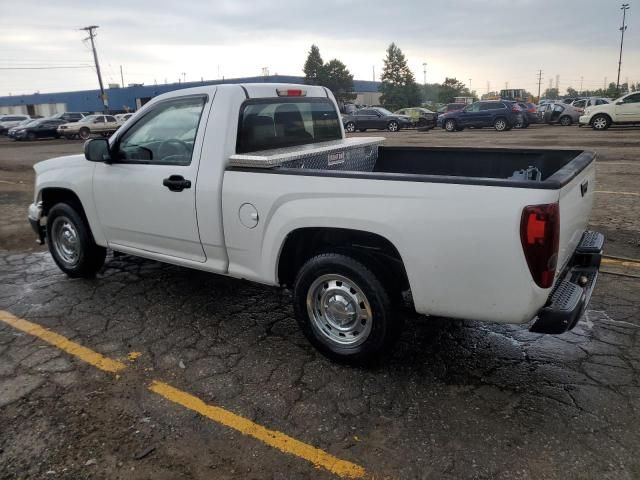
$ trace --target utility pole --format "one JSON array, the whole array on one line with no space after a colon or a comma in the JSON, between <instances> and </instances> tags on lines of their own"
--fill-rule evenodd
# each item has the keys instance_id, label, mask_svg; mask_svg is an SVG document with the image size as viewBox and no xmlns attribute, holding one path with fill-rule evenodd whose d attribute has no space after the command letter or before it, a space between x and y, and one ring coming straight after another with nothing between
<instances>
[{"instance_id":1,"label":"utility pole","mask_svg":"<svg viewBox=\"0 0 640 480\"><path fill-rule=\"evenodd\" d=\"M376 80L375 71L375 66L372 66L372 79L375 83Z\"/></svg>"},{"instance_id":2,"label":"utility pole","mask_svg":"<svg viewBox=\"0 0 640 480\"><path fill-rule=\"evenodd\" d=\"M100 88L102 104L103 104L103 112L106 113L108 112L108 101L104 91L104 89L99 63L94 41L95 32L93 31L100 27L96 25L93 25L80 29L88 32L89 36L88 38L91 42L92 49Z\"/></svg>"},{"instance_id":3,"label":"utility pole","mask_svg":"<svg viewBox=\"0 0 640 480\"><path fill-rule=\"evenodd\" d=\"M583 81L584 77L582 75L580 78L581 83L580 84L580 93L582 96L583 88Z\"/></svg>"},{"instance_id":4,"label":"utility pole","mask_svg":"<svg viewBox=\"0 0 640 480\"><path fill-rule=\"evenodd\" d=\"M623 46L624 38L624 34L627 28L625 21L626 21L626 12L630 7L628 3L624 3L621 7L623 14L622 26L620 27L621 35L621 40L619 58L619 62L617 78L616 90L618 97L620 93L619 89L620 85L620 79L621 65Z\"/></svg>"},{"instance_id":5,"label":"utility pole","mask_svg":"<svg viewBox=\"0 0 640 480\"><path fill-rule=\"evenodd\" d=\"M559 83L560 75L558 74L556 74L555 81L555 87L559 92Z\"/></svg>"},{"instance_id":6,"label":"utility pole","mask_svg":"<svg viewBox=\"0 0 640 480\"><path fill-rule=\"evenodd\" d=\"M423 84L426 85L426 71L427 63L425 62L421 65L423 65Z\"/></svg>"},{"instance_id":7,"label":"utility pole","mask_svg":"<svg viewBox=\"0 0 640 480\"><path fill-rule=\"evenodd\" d=\"M471 83L472 79L470 77L469 79L469 90L471 93Z\"/></svg>"},{"instance_id":8,"label":"utility pole","mask_svg":"<svg viewBox=\"0 0 640 480\"><path fill-rule=\"evenodd\" d=\"M186 73L184 72L182 72L183 79L183 83L186 83Z\"/></svg>"},{"instance_id":9,"label":"utility pole","mask_svg":"<svg viewBox=\"0 0 640 480\"><path fill-rule=\"evenodd\" d=\"M537 99L538 97L538 102L540 102L541 94L542 73L542 72L541 68L538 73L538 94Z\"/></svg>"},{"instance_id":10,"label":"utility pole","mask_svg":"<svg viewBox=\"0 0 640 480\"><path fill-rule=\"evenodd\" d=\"M490 81L487 81L487 94L489 94L490 90Z\"/></svg>"},{"instance_id":11,"label":"utility pole","mask_svg":"<svg viewBox=\"0 0 640 480\"><path fill-rule=\"evenodd\" d=\"M120 65L120 70L121 78L122 88L126 87L125 86L123 75L123 72L122 65Z\"/></svg>"}]
</instances>

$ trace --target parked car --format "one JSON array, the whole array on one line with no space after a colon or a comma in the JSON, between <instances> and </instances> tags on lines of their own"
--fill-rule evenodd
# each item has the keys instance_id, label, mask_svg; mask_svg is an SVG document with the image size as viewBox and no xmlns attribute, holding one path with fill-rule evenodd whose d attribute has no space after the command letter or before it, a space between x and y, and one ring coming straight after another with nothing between
<instances>
[{"instance_id":1,"label":"parked car","mask_svg":"<svg viewBox=\"0 0 640 480\"><path fill-rule=\"evenodd\" d=\"M59 136L57 129L60 125L64 123L65 121L61 119L42 118L34 121L15 131L14 136L15 140L27 140L31 141L42 138L58 138Z\"/></svg>"},{"instance_id":2,"label":"parked car","mask_svg":"<svg viewBox=\"0 0 640 480\"><path fill-rule=\"evenodd\" d=\"M64 120L68 123L73 123L79 121L87 115L86 113L82 112L61 112L48 118L56 119L60 119Z\"/></svg>"},{"instance_id":3,"label":"parked car","mask_svg":"<svg viewBox=\"0 0 640 480\"><path fill-rule=\"evenodd\" d=\"M442 128L450 132L463 130L464 128L471 127L475 128L494 127L498 131L502 131L509 130L518 124L522 124L523 120L523 115L521 109L515 102L500 100L496 101L479 101L469 105L459 110L450 112L442 115Z\"/></svg>"},{"instance_id":4,"label":"parked car","mask_svg":"<svg viewBox=\"0 0 640 480\"><path fill-rule=\"evenodd\" d=\"M413 125L413 126L424 129L432 129L436 126L437 120L437 113L422 107L412 107L399 110L393 113L397 115L409 117Z\"/></svg>"},{"instance_id":5,"label":"parked car","mask_svg":"<svg viewBox=\"0 0 640 480\"><path fill-rule=\"evenodd\" d=\"M523 121L520 127L523 128L527 128L531 124L540 123L540 118L538 114L538 110L535 104L528 102L517 102L518 106L522 109Z\"/></svg>"},{"instance_id":6,"label":"parked car","mask_svg":"<svg viewBox=\"0 0 640 480\"><path fill-rule=\"evenodd\" d=\"M585 109L589 107L611 103L609 99L594 97L588 98L574 101L571 105L581 114L583 114Z\"/></svg>"},{"instance_id":7,"label":"parked car","mask_svg":"<svg viewBox=\"0 0 640 480\"><path fill-rule=\"evenodd\" d=\"M111 140L96 137L84 144L84 154L56 158L35 164L34 202L28 209L29 220L41 243L46 235L48 248L58 267L70 277L92 277L102 268L107 249L270 285L291 285L295 316L305 336L325 355L346 361L375 360L401 333L402 324L393 307L409 289L416 312L443 317L523 324L535 319L530 329L542 333L559 333L573 328L586 309L598 275L604 236L586 230L594 197L595 153L570 150L402 147L381 147L381 138L344 138L334 97L320 86L261 83L257 84L202 86L160 94L143 106L138 122L125 124Z\"/></svg>"},{"instance_id":8,"label":"parked car","mask_svg":"<svg viewBox=\"0 0 640 480\"><path fill-rule=\"evenodd\" d=\"M613 124L640 124L640 92L633 92L619 98L608 104L602 104L586 108L583 115L579 117L579 125L589 125L596 130L604 130Z\"/></svg>"},{"instance_id":9,"label":"parked car","mask_svg":"<svg viewBox=\"0 0 640 480\"><path fill-rule=\"evenodd\" d=\"M0 134L5 135L7 134L8 129L17 125L21 122L32 118L28 115L16 114L17 115L11 114L9 115L4 115L0 116Z\"/></svg>"},{"instance_id":10,"label":"parked car","mask_svg":"<svg viewBox=\"0 0 640 480\"><path fill-rule=\"evenodd\" d=\"M114 116L108 115L89 115L76 122L70 123L64 123L58 127L58 134L68 139L76 135L83 139L87 139L94 134L100 134L104 136L108 136L115 132L120 125Z\"/></svg>"},{"instance_id":11,"label":"parked car","mask_svg":"<svg viewBox=\"0 0 640 480\"><path fill-rule=\"evenodd\" d=\"M382 107L376 107L372 108L366 108L358 110L353 115L344 115L342 120L346 132L354 132L357 130L363 132L369 129L387 130L391 132L395 132L403 128L408 128L412 126L411 120L408 116L397 115Z\"/></svg>"},{"instance_id":12,"label":"parked car","mask_svg":"<svg viewBox=\"0 0 640 480\"><path fill-rule=\"evenodd\" d=\"M115 116L117 123L121 125L123 124L130 118L135 114L131 113L126 113L124 114L116 114Z\"/></svg>"},{"instance_id":13,"label":"parked car","mask_svg":"<svg viewBox=\"0 0 640 480\"><path fill-rule=\"evenodd\" d=\"M36 121L36 119L28 119L22 121L18 124L12 127L7 130L7 137L15 139L15 135L16 131L22 128L31 123Z\"/></svg>"},{"instance_id":14,"label":"parked car","mask_svg":"<svg viewBox=\"0 0 640 480\"><path fill-rule=\"evenodd\" d=\"M542 115L542 119L543 123L552 124L559 124L563 126L569 126L575 123L577 123L581 113L574 107L568 104L562 103L555 103L547 106Z\"/></svg>"}]
</instances>

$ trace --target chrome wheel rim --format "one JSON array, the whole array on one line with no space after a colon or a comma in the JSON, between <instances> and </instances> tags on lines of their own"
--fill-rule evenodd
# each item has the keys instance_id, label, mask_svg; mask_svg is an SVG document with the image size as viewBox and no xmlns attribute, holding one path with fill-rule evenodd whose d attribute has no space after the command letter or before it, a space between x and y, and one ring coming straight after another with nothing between
<instances>
[{"instance_id":1,"label":"chrome wheel rim","mask_svg":"<svg viewBox=\"0 0 640 480\"><path fill-rule=\"evenodd\" d=\"M498 120L495 124L495 125L496 130L502 131L503 130L506 128L506 123L502 120Z\"/></svg>"},{"instance_id":2,"label":"chrome wheel rim","mask_svg":"<svg viewBox=\"0 0 640 480\"><path fill-rule=\"evenodd\" d=\"M309 288L307 296L307 309L312 326L321 338L337 346L344 346L353 347L361 344L366 341L371 332L373 324L373 318L370 303L365 295L355 282L343 276L336 274L328 274L317 278Z\"/></svg>"},{"instance_id":3,"label":"chrome wheel rim","mask_svg":"<svg viewBox=\"0 0 640 480\"><path fill-rule=\"evenodd\" d=\"M450 120L446 122L445 129L448 131L453 131L455 127L455 125L453 121Z\"/></svg>"},{"instance_id":4,"label":"chrome wheel rim","mask_svg":"<svg viewBox=\"0 0 640 480\"><path fill-rule=\"evenodd\" d=\"M391 122L388 127L389 131L393 132L397 131L398 127L398 126L395 122Z\"/></svg>"},{"instance_id":5,"label":"chrome wheel rim","mask_svg":"<svg viewBox=\"0 0 640 480\"><path fill-rule=\"evenodd\" d=\"M600 117L596 119L595 119L593 123L593 126L597 129L601 129L605 128L606 124L606 120L604 118Z\"/></svg>"},{"instance_id":6,"label":"chrome wheel rim","mask_svg":"<svg viewBox=\"0 0 640 480\"><path fill-rule=\"evenodd\" d=\"M85 139L89 138L90 134L90 132L86 130L81 130L79 133L79 137L83 139Z\"/></svg>"},{"instance_id":7,"label":"chrome wheel rim","mask_svg":"<svg viewBox=\"0 0 640 480\"><path fill-rule=\"evenodd\" d=\"M61 216L54 219L51 229L50 236L54 249L59 259L64 262L67 266L72 267L78 263L80 255L80 247L78 235L75 225L65 216Z\"/></svg>"},{"instance_id":8,"label":"chrome wheel rim","mask_svg":"<svg viewBox=\"0 0 640 480\"><path fill-rule=\"evenodd\" d=\"M346 131L350 133L353 133L355 130L355 125L351 123L348 123L346 127Z\"/></svg>"},{"instance_id":9,"label":"chrome wheel rim","mask_svg":"<svg viewBox=\"0 0 640 480\"><path fill-rule=\"evenodd\" d=\"M560 122L562 126L568 126L570 124L570 120L566 117L563 117Z\"/></svg>"}]
</instances>

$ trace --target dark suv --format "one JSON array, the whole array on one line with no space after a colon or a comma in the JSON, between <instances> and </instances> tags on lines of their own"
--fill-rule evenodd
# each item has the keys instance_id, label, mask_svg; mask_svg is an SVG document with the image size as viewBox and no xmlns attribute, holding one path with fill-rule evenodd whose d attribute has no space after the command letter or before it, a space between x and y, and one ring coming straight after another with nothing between
<instances>
[{"instance_id":1,"label":"dark suv","mask_svg":"<svg viewBox=\"0 0 640 480\"><path fill-rule=\"evenodd\" d=\"M517 125L522 124L523 120L523 116L521 108L515 102L507 101L480 101L469 105L460 110L446 113L441 118L443 128L449 132L462 130L467 127L479 128L486 127L493 127L498 131L502 131L509 130Z\"/></svg>"}]
</instances>

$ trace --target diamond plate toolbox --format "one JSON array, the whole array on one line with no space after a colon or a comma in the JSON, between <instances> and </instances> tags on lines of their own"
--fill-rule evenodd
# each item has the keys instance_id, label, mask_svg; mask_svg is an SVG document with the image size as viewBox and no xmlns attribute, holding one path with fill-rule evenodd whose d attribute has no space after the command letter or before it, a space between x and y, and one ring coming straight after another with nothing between
<instances>
[{"instance_id":1,"label":"diamond plate toolbox","mask_svg":"<svg viewBox=\"0 0 640 480\"><path fill-rule=\"evenodd\" d=\"M384 142L384 138L374 137L359 137L312 144L252 152L243 154L235 154L230 157L229 166L234 167L257 168L292 168L326 170L372 171L378 156L378 147Z\"/></svg>"}]
</instances>

